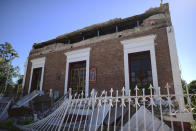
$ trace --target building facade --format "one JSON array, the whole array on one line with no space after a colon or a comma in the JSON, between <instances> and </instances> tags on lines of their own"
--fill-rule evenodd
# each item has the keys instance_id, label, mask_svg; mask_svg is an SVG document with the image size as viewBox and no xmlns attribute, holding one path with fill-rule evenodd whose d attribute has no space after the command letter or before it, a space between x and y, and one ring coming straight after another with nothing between
<instances>
[{"instance_id":1,"label":"building facade","mask_svg":"<svg viewBox=\"0 0 196 131\"><path fill-rule=\"evenodd\" d=\"M174 32L171 21L168 4L164 4L157 8L152 8L142 14L122 19L120 18L114 19L100 24L96 24L70 33L59 36L54 39L40 43L35 43L32 50L30 52L26 65L23 85L25 95L35 90L41 90L45 92L51 90L56 98L67 93L71 89L73 93L79 93L84 92L86 97L88 97L91 90L95 89L96 91L109 90L112 88L115 90L121 90L124 85L125 89L125 93L129 94L129 88L134 96L134 89L136 85L140 88L145 88L147 93L149 93L147 87L153 85L155 93L158 93L158 89L160 86L161 93L166 93L166 89L164 88L167 83L171 86L170 91L171 93L180 94L182 93L180 73L178 62Z\"/></svg>"}]
</instances>

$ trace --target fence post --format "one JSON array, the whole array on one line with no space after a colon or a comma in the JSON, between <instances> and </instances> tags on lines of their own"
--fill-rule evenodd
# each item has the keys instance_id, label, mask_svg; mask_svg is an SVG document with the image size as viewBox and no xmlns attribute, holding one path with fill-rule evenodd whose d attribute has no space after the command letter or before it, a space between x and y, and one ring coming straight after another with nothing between
<instances>
[{"instance_id":1,"label":"fence post","mask_svg":"<svg viewBox=\"0 0 196 131\"><path fill-rule=\"evenodd\" d=\"M138 90L139 90L137 86L137 84L135 88L136 94L135 100L136 112L136 131L138 131L138 111L137 113L138 109L137 105L139 104L138 101Z\"/></svg>"},{"instance_id":2,"label":"fence post","mask_svg":"<svg viewBox=\"0 0 196 131\"><path fill-rule=\"evenodd\" d=\"M111 108L112 106L113 108L112 99L113 95L112 97L113 91L113 89L111 87L110 91L110 95L109 104L109 111L108 124L107 131L109 131L110 122Z\"/></svg>"},{"instance_id":3,"label":"fence post","mask_svg":"<svg viewBox=\"0 0 196 131\"><path fill-rule=\"evenodd\" d=\"M142 89L143 95L143 100L142 98L144 109L144 131L146 131L146 112L145 108L146 110L145 106L146 98L145 93L145 89L144 88Z\"/></svg>"},{"instance_id":4,"label":"fence post","mask_svg":"<svg viewBox=\"0 0 196 131\"><path fill-rule=\"evenodd\" d=\"M117 110L118 98L118 90L116 90L116 94L115 105L115 111L114 124L114 131L116 131L116 122Z\"/></svg>"},{"instance_id":5,"label":"fence post","mask_svg":"<svg viewBox=\"0 0 196 131\"><path fill-rule=\"evenodd\" d=\"M150 92L150 103L152 111L152 121L153 127L153 131L155 131L154 118L154 106L153 108L154 104L155 106L153 98L152 91L153 88L151 84L150 83L150 88L149 86Z\"/></svg>"},{"instance_id":6,"label":"fence post","mask_svg":"<svg viewBox=\"0 0 196 131\"><path fill-rule=\"evenodd\" d=\"M167 100L169 107L169 115L170 117L172 130L174 130L173 122L172 118L171 114L172 116L171 104L172 106L171 98L169 90L170 87L169 86L167 82L165 89L166 87L167 91Z\"/></svg>"}]
</instances>

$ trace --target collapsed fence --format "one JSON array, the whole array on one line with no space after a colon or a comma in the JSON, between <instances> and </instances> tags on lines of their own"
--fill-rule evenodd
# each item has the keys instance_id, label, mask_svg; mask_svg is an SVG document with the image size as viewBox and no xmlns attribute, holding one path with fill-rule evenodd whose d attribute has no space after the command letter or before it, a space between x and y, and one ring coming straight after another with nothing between
<instances>
[{"instance_id":1,"label":"collapsed fence","mask_svg":"<svg viewBox=\"0 0 196 131\"><path fill-rule=\"evenodd\" d=\"M63 102L63 104L52 113L43 119L31 124L20 127L23 130L55 130L62 131L77 130L92 131L101 130L114 131L118 130L125 131L129 130L134 131L156 131L160 130L164 131L175 130L190 130L191 126L195 127L194 123L193 112L195 110L195 106L192 100L196 99L196 94L189 94L187 87L186 93L179 97L184 97L185 103L185 108L181 110L176 99L176 95L170 94L169 90L169 86L167 84L167 94L161 94L159 89L159 93L155 95L153 93L153 88L151 85L149 88L150 92L149 96L145 94L145 89L142 89L142 94L137 92L139 91L136 85L135 91L135 95L132 95L131 91L129 91L128 95L125 95L125 91L124 87L120 93L118 90L114 92L112 88L109 92L103 91L100 95L92 90L90 98L85 98L83 93L79 94L75 94L74 97Z\"/></svg>"},{"instance_id":2,"label":"collapsed fence","mask_svg":"<svg viewBox=\"0 0 196 131\"><path fill-rule=\"evenodd\" d=\"M36 116L37 116L42 119L46 117L53 112L62 105L62 103L68 99L68 93L66 94L60 98L53 104L49 107L51 108L48 108L42 112L38 111L35 111Z\"/></svg>"}]
</instances>

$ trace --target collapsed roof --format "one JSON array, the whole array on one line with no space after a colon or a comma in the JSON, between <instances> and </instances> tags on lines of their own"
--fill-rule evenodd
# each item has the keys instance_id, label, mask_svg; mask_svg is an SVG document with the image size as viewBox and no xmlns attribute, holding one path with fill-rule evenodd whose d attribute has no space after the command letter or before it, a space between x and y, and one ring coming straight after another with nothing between
<instances>
[{"instance_id":1,"label":"collapsed roof","mask_svg":"<svg viewBox=\"0 0 196 131\"><path fill-rule=\"evenodd\" d=\"M155 8L152 8L146 11L145 13L122 19L123 18L116 18L102 23L96 24L74 31L73 32L61 35L53 39L43 42L34 44L33 47L35 49L41 48L52 44L59 43L70 44L78 42L84 40L99 36L113 33L125 30L134 28L138 26L142 26L144 21L145 20L150 17L159 14L164 14L169 15L169 6L168 4L164 4L159 7ZM170 15L168 21L167 19L167 24L171 24Z\"/></svg>"}]
</instances>

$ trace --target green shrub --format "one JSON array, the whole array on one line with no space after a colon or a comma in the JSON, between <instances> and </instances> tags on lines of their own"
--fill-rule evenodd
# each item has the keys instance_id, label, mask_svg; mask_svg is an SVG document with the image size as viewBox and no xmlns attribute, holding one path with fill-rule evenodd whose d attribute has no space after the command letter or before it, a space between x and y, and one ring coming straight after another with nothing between
<instances>
[{"instance_id":1,"label":"green shrub","mask_svg":"<svg viewBox=\"0 0 196 131\"><path fill-rule=\"evenodd\" d=\"M192 123L191 124L191 128L192 130L196 130L196 120L194 120L194 127Z\"/></svg>"},{"instance_id":2,"label":"green shrub","mask_svg":"<svg viewBox=\"0 0 196 131\"><path fill-rule=\"evenodd\" d=\"M21 125L26 125L30 124L34 122L33 120L24 120L26 121L22 121L17 124Z\"/></svg>"},{"instance_id":3,"label":"green shrub","mask_svg":"<svg viewBox=\"0 0 196 131\"><path fill-rule=\"evenodd\" d=\"M8 120L0 122L0 129L4 129L10 131L20 131L20 129L19 129L13 125L13 121L11 120Z\"/></svg>"}]
</instances>

